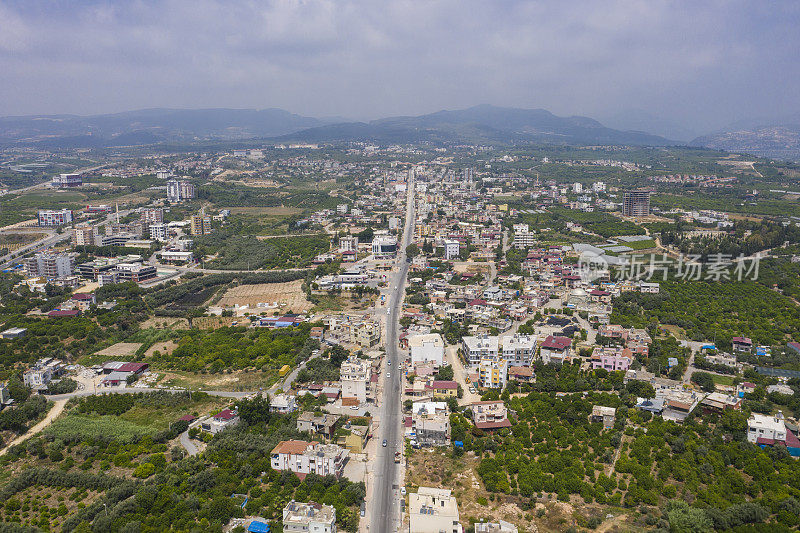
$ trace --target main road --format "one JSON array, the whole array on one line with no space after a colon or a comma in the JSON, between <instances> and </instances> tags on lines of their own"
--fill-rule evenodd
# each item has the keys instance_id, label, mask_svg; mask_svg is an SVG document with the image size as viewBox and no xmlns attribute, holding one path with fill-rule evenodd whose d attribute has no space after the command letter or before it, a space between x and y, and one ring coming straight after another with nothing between
<instances>
[{"instance_id":1,"label":"main road","mask_svg":"<svg viewBox=\"0 0 800 533\"><path fill-rule=\"evenodd\" d=\"M407 202L405 226L403 236L397 255L398 267L393 284L391 284L386 325L386 359L392 363L385 371L392 377L385 380L380 419L380 439L387 442L386 446L377 447L378 453L375 470L370 511L371 522L370 533L385 533L398 531L400 514L399 501L399 465L394 462L394 452L404 450L403 436L400 431L401 421L401 362L398 355L398 341L399 319L401 313L409 264L406 260L405 248L411 243L414 225L414 184L410 178L407 187Z\"/></svg>"}]
</instances>

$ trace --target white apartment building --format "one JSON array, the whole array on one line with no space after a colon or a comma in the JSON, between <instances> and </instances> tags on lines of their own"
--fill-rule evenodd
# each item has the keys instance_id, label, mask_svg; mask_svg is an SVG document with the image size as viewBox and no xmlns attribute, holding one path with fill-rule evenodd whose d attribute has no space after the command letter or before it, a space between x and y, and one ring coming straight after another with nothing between
<instances>
[{"instance_id":1,"label":"white apartment building","mask_svg":"<svg viewBox=\"0 0 800 533\"><path fill-rule=\"evenodd\" d=\"M508 363L502 359L482 359L478 365L479 381L479 385L484 388L504 388L507 382L508 370Z\"/></svg>"},{"instance_id":2,"label":"white apartment building","mask_svg":"<svg viewBox=\"0 0 800 533\"><path fill-rule=\"evenodd\" d=\"M348 211L348 204L338 204L336 209L338 214L346 214Z\"/></svg>"},{"instance_id":3,"label":"white apartment building","mask_svg":"<svg viewBox=\"0 0 800 533\"><path fill-rule=\"evenodd\" d=\"M466 360L470 366L477 366L484 359L497 359L499 347L498 336L464 336L462 339L462 347L464 354Z\"/></svg>"},{"instance_id":4,"label":"white apartment building","mask_svg":"<svg viewBox=\"0 0 800 533\"><path fill-rule=\"evenodd\" d=\"M388 218L388 226L390 231L399 229L400 225L400 218L395 216Z\"/></svg>"},{"instance_id":5,"label":"white apartment building","mask_svg":"<svg viewBox=\"0 0 800 533\"><path fill-rule=\"evenodd\" d=\"M181 180L176 180L172 179L172 180L167 181L166 189L167 195L167 200L172 203L176 203L185 200L195 198L196 194L195 188L193 184L187 181Z\"/></svg>"},{"instance_id":6,"label":"white apartment building","mask_svg":"<svg viewBox=\"0 0 800 533\"><path fill-rule=\"evenodd\" d=\"M536 235L530 232L518 233L514 232L513 242L515 249L524 249L536 246Z\"/></svg>"},{"instance_id":7,"label":"white apartment building","mask_svg":"<svg viewBox=\"0 0 800 533\"><path fill-rule=\"evenodd\" d=\"M358 252L358 237L354 236L344 236L339 238L339 251L343 253L346 252Z\"/></svg>"},{"instance_id":8,"label":"white apartment building","mask_svg":"<svg viewBox=\"0 0 800 533\"><path fill-rule=\"evenodd\" d=\"M530 233L529 224L523 223L516 223L518 224L513 224L512 229L514 234L523 233Z\"/></svg>"},{"instance_id":9,"label":"white apartment building","mask_svg":"<svg viewBox=\"0 0 800 533\"><path fill-rule=\"evenodd\" d=\"M167 241L169 234L169 229L168 224L162 223L154 223L149 226L149 231L150 239L160 241Z\"/></svg>"},{"instance_id":10,"label":"white apartment building","mask_svg":"<svg viewBox=\"0 0 800 533\"><path fill-rule=\"evenodd\" d=\"M428 487L419 487L416 493L409 494L409 533L464 533L459 521L459 513L456 499L451 494L451 490Z\"/></svg>"},{"instance_id":11,"label":"white apartment building","mask_svg":"<svg viewBox=\"0 0 800 533\"><path fill-rule=\"evenodd\" d=\"M56 226L71 223L73 219L73 215L71 210L67 209L58 210L40 209L37 214L38 226Z\"/></svg>"},{"instance_id":12,"label":"white apartment building","mask_svg":"<svg viewBox=\"0 0 800 533\"><path fill-rule=\"evenodd\" d=\"M276 470L286 470L301 474L308 474L313 473L321 476L332 475L340 478L343 473L345 464L349 456L349 452L344 448L334 444L322 444L318 442L310 442L297 440L281 441L271 452L271 467Z\"/></svg>"},{"instance_id":13,"label":"white apartment building","mask_svg":"<svg viewBox=\"0 0 800 533\"><path fill-rule=\"evenodd\" d=\"M441 367L444 363L444 342L440 334L423 334L417 335L409 336L408 340L411 356L411 360L412 366L427 363L432 363L437 367Z\"/></svg>"},{"instance_id":14,"label":"white apartment building","mask_svg":"<svg viewBox=\"0 0 800 533\"><path fill-rule=\"evenodd\" d=\"M756 443L759 438L770 439L777 441L786 442L787 432L783 417L769 416L756 413L752 413L748 421L748 429L747 438L749 442Z\"/></svg>"},{"instance_id":15,"label":"white apartment building","mask_svg":"<svg viewBox=\"0 0 800 533\"><path fill-rule=\"evenodd\" d=\"M531 366L537 347L537 337L533 335L528 335L516 334L507 336L500 337L499 343L502 348L502 358L511 366Z\"/></svg>"},{"instance_id":16,"label":"white apartment building","mask_svg":"<svg viewBox=\"0 0 800 533\"><path fill-rule=\"evenodd\" d=\"M314 502L302 503L291 500L283 510L283 532L288 533L300 532L307 533L336 533L336 512L333 506L319 504Z\"/></svg>"},{"instance_id":17,"label":"white apartment building","mask_svg":"<svg viewBox=\"0 0 800 533\"><path fill-rule=\"evenodd\" d=\"M354 356L350 356L342 365L340 371L340 378L342 389L342 398L355 398L361 403L365 403L367 399L367 395L368 385L371 374L371 368L370 361L365 359L360 359Z\"/></svg>"},{"instance_id":18,"label":"white apartment building","mask_svg":"<svg viewBox=\"0 0 800 533\"><path fill-rule=\"evenodd\" d=\"M458 258L460 253L460 245L459 241L455 240L448 240L450 239L444 241L444 256L446 261L451 259Z\"/></svg>"},{"instance_id":19,"label":"white apartment building","mask_svg":"<svg viewBox=\"0 0 800 533\"><path fill-rule=\"evenodd\" d=\"M75 260L74 254L64 253L54 254L45 252L40 252L25 260L25 272L28 277L42 276L49 279L71 276L74 270Z\"/></svg>"}]
</instances>

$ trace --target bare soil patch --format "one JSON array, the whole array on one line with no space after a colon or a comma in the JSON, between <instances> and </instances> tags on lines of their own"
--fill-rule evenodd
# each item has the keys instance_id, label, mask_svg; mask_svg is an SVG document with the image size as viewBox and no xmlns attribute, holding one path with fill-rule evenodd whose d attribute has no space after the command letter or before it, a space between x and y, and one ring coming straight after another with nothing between
<instances>
[{"instance_id":1,"label":"bare soil patch","mask_svg":"<svg viewBox=\"0 0 800 533\"><path fill-rule=\"evenodd\" d=\"M108 357L126 357L133 356L142 345L141 343L130 343L120 342L106 348L97 352L96 355L100 355Z\"/></svg>"},{"instance_id":2,"label":"bare soil patch","mask_svg":"<svg viewBox=\"0 0 800 533\"><path fill-rule=\"evenodd\" d=\"M247 305L255 311L263 310L267 311L271 310L290 311L302 313L311 309L312 305L307 299L301 288L303 280L296 280L291 282L248 285L242 285L228 289L218 303L219 306L228 307Z\"/></svg>"}]
</instances>

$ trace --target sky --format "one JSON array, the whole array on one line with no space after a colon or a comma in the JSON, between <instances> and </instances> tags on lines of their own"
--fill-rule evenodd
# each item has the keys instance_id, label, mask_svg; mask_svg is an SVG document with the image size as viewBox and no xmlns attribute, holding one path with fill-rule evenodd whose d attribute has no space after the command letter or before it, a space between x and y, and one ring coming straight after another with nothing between
<instances>
[{"instance_id":1,"label":"sky","mask_svg":"<svg viewBox=\"0 0 800 533\"><path fill-rule=\"evenodd\" d=\"M109 113L151 107L201 108L205 107L278 108L313 117L338 116L361 120L396 115L411 115L483 104L545 109L556 113L622 121L633 113L652 115L695 132L707 132L734 121L763 116L787 116L800 110L800 2L612 0L599 1L347 0L300 1L190 0L68 1L0 0L0 115Z\"/></svg>"}]
</instances>

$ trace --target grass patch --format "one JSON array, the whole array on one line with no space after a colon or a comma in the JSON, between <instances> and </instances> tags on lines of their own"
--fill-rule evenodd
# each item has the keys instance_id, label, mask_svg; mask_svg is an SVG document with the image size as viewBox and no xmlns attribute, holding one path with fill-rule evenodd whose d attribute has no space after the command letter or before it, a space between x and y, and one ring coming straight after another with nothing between
<instances>
[{"instance_id":1,"label":"grass patch","mask_svg":"<svg viewBox=\"0 0 800 533\"><path fill-rule=\"evenodd\" d=\"M732 386L734 381L734 377L732 376L719 375L715 374L711 374L713 380L716 385Z\"/></svg>"},{"instance_id":2,"label":"grass patch","mask_svg":"<svg viewBox=\"0 0 800 533\"><path fill-rule=\"evenodd\" d=\"M58 438L76 437L85 438L95 438L112 436L116 439L122 441L129 441L144 436L153 435L160 431L158 427L151 425L144 425L135 423L116 417L107 415L102 416L72 412L54 421L45 431Z\"/></svg>"}]
</instances>

